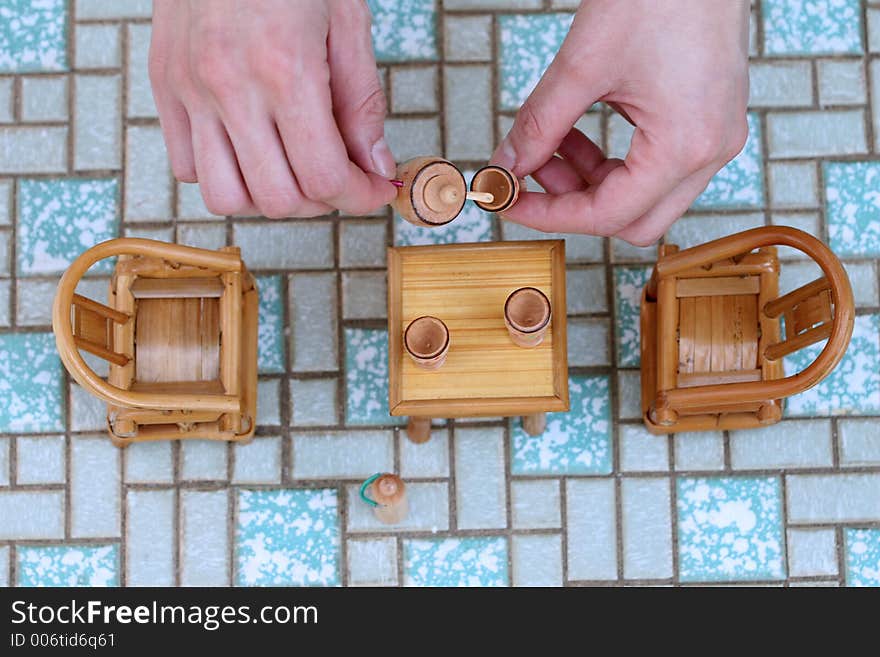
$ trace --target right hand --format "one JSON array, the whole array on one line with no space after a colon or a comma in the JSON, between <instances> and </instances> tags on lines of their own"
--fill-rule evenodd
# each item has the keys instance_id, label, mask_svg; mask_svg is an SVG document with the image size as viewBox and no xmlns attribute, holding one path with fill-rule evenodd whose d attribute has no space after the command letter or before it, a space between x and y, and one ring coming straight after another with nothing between
<instances>
[{"instance_id":1,"label":"right hand","mask_svg":"<svg viewBox=\"0 0 880 657\"><path fill-rule=\"evenodd\" d=\"M174 176L182 182L199 182L207 209L218 215L262 215L273 218L323 215L337 209L350 214L366 214L392 201L397 190L389 181L396 173L395 161L384 139L385 98L379 82L371 41L369 11L363 0L311 0L291 3L287 0L155 0L150 58L151 81Z\"/></svg>"}]
</instances>

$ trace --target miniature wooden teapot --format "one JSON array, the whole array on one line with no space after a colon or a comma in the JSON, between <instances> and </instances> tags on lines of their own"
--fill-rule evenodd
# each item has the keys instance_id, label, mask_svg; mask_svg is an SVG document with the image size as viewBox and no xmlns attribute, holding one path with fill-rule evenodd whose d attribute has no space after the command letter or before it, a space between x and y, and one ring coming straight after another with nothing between
<instances>
[{"instance_id":1,"label":"miniature wooden teapot","mask_svg":"<svg viewBox=\"0 0 880 657\"><path fill-rule=\"evenodd\" d=\"M455 219L461 212L467 200L473 200L481 209L492 212L500 212L512 206L517 201L520 185L519 180L509 171L499 166L489 165L478 170L472 179L469 191L463 173L452 163L442 158L429 156L410 159L399 166L395 183L399 187L397 196L391 204L397 213L411 223L420 226L435 227L444 225Z\"/></svg>"}]
</instances>

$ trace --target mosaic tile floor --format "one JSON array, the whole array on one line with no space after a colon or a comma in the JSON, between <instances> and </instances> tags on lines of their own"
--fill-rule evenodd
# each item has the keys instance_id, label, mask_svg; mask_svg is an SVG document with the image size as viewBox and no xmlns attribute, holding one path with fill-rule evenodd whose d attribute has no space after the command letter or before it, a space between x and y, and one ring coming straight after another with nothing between
<instances>
[{"instance_id":1,"label":"mosaic tile floor","mask_svg":"<svg viewBox=\"0 0 880 657\"><path fill-rule=\"evenodd\" d=\"M411 445L387 413L384 250L387 245L542 237L473 208L444 230L422 231L389 214L282 221L211 216L194 185L175 184L170 174L146 74L150 0L4 0L0 13L0 585L498 585L746 583L878 586L880 576L880 2L852 0L762 0L753 2L750 137L743 153L724 169L667 237L684 246L766 223L793 225L825 238L846 262L858 303L854 342L836 373L819 387L790 401L785 421L766 430L652 437L638 421L638 295L656 251L589 236L567 237L572 413L552 415L542 438L528 437L515 420L437 422L429 444ZM118 452L103 434L103 407L68 379L53 348L49 311L59 273L86 246L121 233L214 248L236 242L260 280L259 437L243 448L202 442L142 444ZM574 0L372 0L375 48L392 110L386 133L398 159L441 152L469 171L485 162L571 25ZM359 482L377 471L397 471L409 482L410 516L399 527L381 526L356 496ZM598 106L578 124L613 155L625 154L631 132L626 121ZM785 250L782 283L789 289L812 276L815 268ZM108 269L100 269L83 285L93 297L104 295ZM811 353L789 358L787 367L803 367Z\"/></svg>"}]
</instances>

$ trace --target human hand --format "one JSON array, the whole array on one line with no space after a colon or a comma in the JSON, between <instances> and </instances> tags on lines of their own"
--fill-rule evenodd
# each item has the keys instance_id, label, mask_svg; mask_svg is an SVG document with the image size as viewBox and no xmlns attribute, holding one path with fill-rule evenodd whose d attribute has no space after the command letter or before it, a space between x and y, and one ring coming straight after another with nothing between
<instances>
[{"instance_id":1,"label":"human hand","mask_svg":"<svg viewBox=\"0 0 880 657\"><path fill-rule=\"evenodd\" d=\"M272 218L321 215L336 209L362 215L392 201L397 190L389 181L397 167L384 139L385 96L380 86L371 43L369 10L363 0L311 0L291 3L287 0L155 0L149 73L174 176L182 182L199 182L207 209L216 214L261 214Z\"/></svg>"},{"instance_id":2,"label":"human hand","mask_svg":"<svg viewBox=\"0 0 880 657\"><path fill-rule=\"evenodd\" d=\"M743 0L683 0L659 3L653 0L592 0L583 3L557 56L519 112L509 134L496 151L491 162L512 169L519 178L531 174L549 193L523 193L516 205L503 213L503 218L541 230L616 236L643 247L656 241L705 188L712 176L741 150L747 137L749 3ZM626 160L606 158L601 149L572 125L596 101L605 101L636 126Z\"/></svg>"}]
</instances>

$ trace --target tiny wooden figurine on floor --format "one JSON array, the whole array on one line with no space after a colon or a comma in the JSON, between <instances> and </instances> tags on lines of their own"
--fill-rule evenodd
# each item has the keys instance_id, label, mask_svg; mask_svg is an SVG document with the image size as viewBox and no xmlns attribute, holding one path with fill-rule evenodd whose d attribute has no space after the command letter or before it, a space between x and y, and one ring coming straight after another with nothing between
<instances>
[{"instance_id":1,"label":"tiny wooden figurine on floor","mask_svg":"<svg viewBox=\"0 0 880 657\"><path fill-rule=\"evenodd\" d=\"M254 279L241 260L238 247L225 247L216 252L145 239L127 238L104 241L80 255L62 276L53 306L53 325L59 354L70 375L88 392L107 402L107 422L111 440L118 446L146 440L196 438L248 442L254 434L256 413L258 295ZM92 264L109 257L117 257L107 305L75 293L77 285ZM105 380L90 368L79 351L84 351L109 362L109 375Z\"/></svg>"},{"instance_id":2,"label":"tiny wooden figurine on floor","mask_svg":"<svg viewBox=\"0 0 880 657\"><path fill-rule=\"evenodd\" d=\"M773 424L781 419L784 399L816 385L833 370L845 353L853 330L854 302L849 280L838 258L817 238L791 227L771 226L749 230L681 251L674 245L661 246L657 264L644 291L641 306L641 384L643 420L651 433L661 433L747 428ZM797 248L815 261L823 271L821 277L779 297L779 269L775 245ZM785 377L782 358L827 338L827 342L818 357L803 371Z\"/></svg>"}]
</instances>

